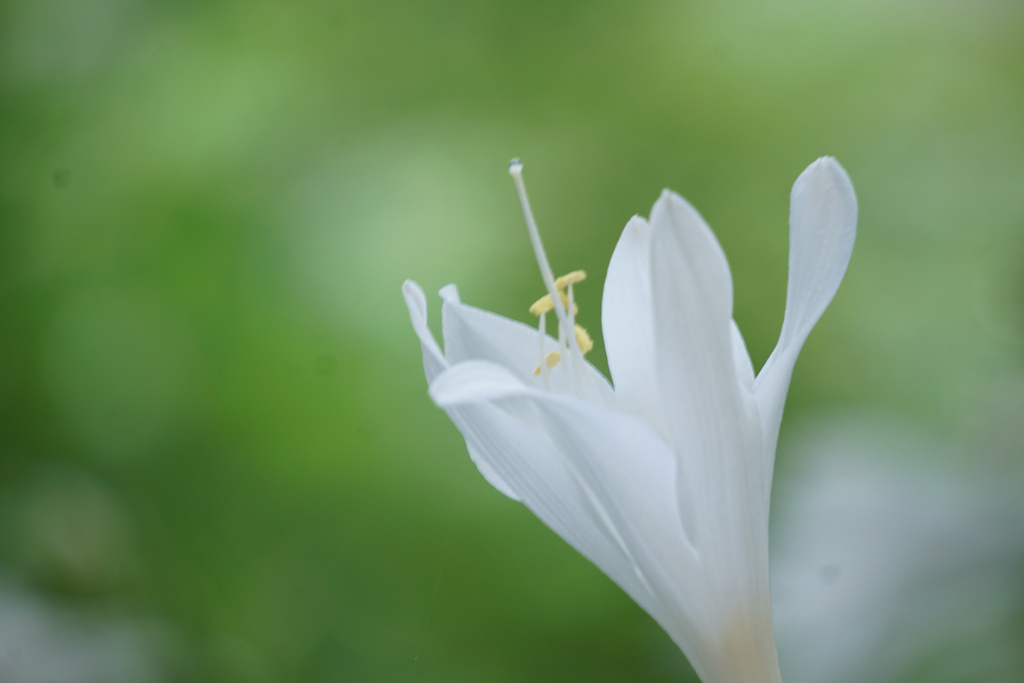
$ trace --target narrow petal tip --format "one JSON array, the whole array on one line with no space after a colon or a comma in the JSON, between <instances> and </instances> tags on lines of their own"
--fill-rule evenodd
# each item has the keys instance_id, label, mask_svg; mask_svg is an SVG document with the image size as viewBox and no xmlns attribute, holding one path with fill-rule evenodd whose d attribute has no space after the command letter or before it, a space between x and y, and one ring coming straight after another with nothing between
<instances>
[{"instance_id":1,"label":"narrow petal tip","mask_svg":"<svg viewBox=\"0 0 1024 683\"><path fill-rule=\"evenodd\" d=\"M677 219L687 216L695 216L699 217L699 213L687 199L678 193L668 188L664 188L652 208L649 221L652 225L659 221L658 218L664 218L670 215L676 215Z\"/></svg>"},{"instance_id":2,"label":"narrow petal tip","mask_svg":"<svg viewBox=\"0 0 1024 683\"><path fill-rule=\"evenodd\" d=\"M445 301L452 304L461 304L461 301L457 286L454 284L448 284L439 290L440 297Z\"/></svg>"},{"instance_id":3,"label":"narrow petal tip","mask_svg":"<svg viewBox=\"0 0 1024 683\"><path fill-rule=\"evenodd\" d=\"M854 189L848 174L842 165L833 156L824 156L819 158L807 167L800 175L794 185L794 199L798 193L810 190L821 193L831 192L842 196L848 202L851 198L855 208L856 202Z\"/></svg>"},{"instance_id":4,"label":"narrow petal tip","mask_svg":"<svg viewBox=\"0 0 1024 683\"><path fill-rule=\"evenodd\" d=\"M426 297L421 287L413 279L406 279L403 283L402 288L402 292L415 328L426 324Z\"/></svg>"},{"instance_id":5,"label":"narrow petal tip","mask_svg":"<svg viewBox=\"0 0 1024 683\"><path fill-rule=\"evenodd\" d=\"M402 286L402 291L409 313L411 322L415 332L420 340L423 354L424 368L428 383L432 381L448 365L444 355L433 336L428 326L428 309L425 295L421 287L414 280L406 279Z\"/></svg>"}]
</instances>

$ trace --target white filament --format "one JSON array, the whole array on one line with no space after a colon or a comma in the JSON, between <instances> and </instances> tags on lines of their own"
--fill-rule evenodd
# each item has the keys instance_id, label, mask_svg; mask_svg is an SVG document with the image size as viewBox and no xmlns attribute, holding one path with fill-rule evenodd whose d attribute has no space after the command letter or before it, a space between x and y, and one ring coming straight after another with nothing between
<instances>
[{"instance_id":1,"label":"white filament","mask_svg":"<svg viewBox=\"0 0 1024 683\"><path fill-rule=\"evenodd\" d=\"M523 165L519 159L513 159L509 166L509 172L515 183L531 242L540 271L559 323L559 352L564 349L568 352L564 371L567 387L574 393L571 375L575 375L579 381L582 377L579 371L572 373L566 365L570 362L574 366L582 361L582 353L575 338L572 309L573 305L571 285L568 289L570 298L568 314L556 288L553 274L541 241L538 229L532 213L522 176Z\"/></svg>"}]
</instances>

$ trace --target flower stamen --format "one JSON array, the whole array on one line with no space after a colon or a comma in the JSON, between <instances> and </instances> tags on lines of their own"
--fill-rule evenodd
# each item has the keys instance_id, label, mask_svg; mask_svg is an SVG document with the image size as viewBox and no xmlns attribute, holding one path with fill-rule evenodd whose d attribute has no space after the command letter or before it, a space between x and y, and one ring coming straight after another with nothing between
<instances>
[{"instance_id":1,"label":"flower stamen","mask_svg":"<svg viewBox=\"0 0 1024 683\"><path fill-rule=\"evenodd\" d=\"M549 370L555 367L559 362L561 358L559 351L553 351L548 353L542 364L537 366L533 373L534 376L538 376L542 373L542 368Z\"/></svg>"},{"instance_id":2,"label":"flower stamen","mask_svg":"<svg viewBox=\"0 0 1024 683\"><path fill-rule=\"evenodd\" d=\"M586 329L579 324L575 324L574 331L575 338L577 343L580 348L582 354L586 355L593 347L593 341Z\"/></svg>"},{"instance_id":3,"label":"flower stamen","mask_svg":"<svg viewBox=\"0 0 1024 683\"><path fill-rule=\"evenodd\" d=\"M558 321L558 350L569 354L564 364L565 388L571 393L578 395L589 395L593 389L590 379L583 370L583 352L575 331L575 314L579 311L573 299L573 285L586 278L584 270L573 271L555 280L540 238L538 229L532 213L522 177L522 164L519 159L512 159L508 170L514 180L533 249L548 294L530 306L530 312L538 316L551 310L555 311ZM544 373L546 358L538 367ZM544 383L547 389L547 378Z\"/></svg>"},{"instance_id":4,"label":"flower stamen","mask_svg":"<svg viewBox=\"0 0 1024 683\"><path fill-rule=\"evenodd\" d=\"M539 316L553 310L553 303L550 295L544 295L530 306L529 311L532 315ZM565 292L559 290L559 297L563 305L567 310L569 307L569 299ZM574 313L578 313L578 305L573 306Z\"/></svg>"},{"instance_id":5,"label":"flower stamen","mask_svg":"<svg viewBox=\"0 0 1024 683\"><path fill-rule=\"evenodd\" d=\"M582 281L586 278L586 272L582 270L576 270L559 277L555 281L555 286L560 290Z\"/></svg>"},{"instance_id":6,"label":"flower stamen","mask_svg":"<svg viewBox=\"0 0 1024 683\"><path fill-rule=\"evenodd\" d=\"M509 166L509 172L513 179L516 186L528 231L544 284L554 303L554 309L560 321L565 319L565 311L559 300L555 300L555 295L557 288L554 283L554 277L545 253L529 203L522 177L522 170L523 166L519 159L513 159Z\"/></svg>"},{"instance_id":7,"label":"flower stamen","mask_svg":"<svg viewBox=\"0 0 1024 683\"><path fill-rule=\"evenodd\" d=\"M580 310L573 297L573 284L584 280L586 276L585 271L577 270L555 279L559 298L569 318L568 322L574 331L573 337L583 357L593 348L593 342L585 328L575 322L575 317ZM529 307L529 312L539 318L538 330L539 362L533 373L534 377L543 374L545 389L550 391L550 377L548 371L556 366L562 357L558 350L545 354L546 338L546 314L554 309L552 297L548 293L536 301ZM565 336L561 333L563 328L559 326L560 334L559 349L566 349ZM575 367L567 367L567 372L571 374ZM570 354L568 365L572 366Z\"/></svg>"}]
</instances>

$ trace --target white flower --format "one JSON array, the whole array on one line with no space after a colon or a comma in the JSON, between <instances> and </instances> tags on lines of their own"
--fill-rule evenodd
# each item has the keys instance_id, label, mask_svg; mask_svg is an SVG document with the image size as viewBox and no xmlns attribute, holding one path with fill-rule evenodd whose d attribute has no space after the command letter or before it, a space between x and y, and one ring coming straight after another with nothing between
<instances>
[{"instance_id":1,"label":"white flower","mask_svg":"<svg viewBox=\"0 0 1024 683\"><path fill-rule=\"evenodd\" d=\"M422 348L430 395L446 411L465 438L471 458L494 487L527 505L539 518L614 580L672 636L704 683L758 683L780 681L773 634L768 575L768 519L774 455L784 403L795 359L806 337L835 294L847 266L855 238L857 203L847 174L833 158L816 160L796 181L791 194L789 278L785 316L778 344L757 378L739 331L732 319L732 282L725 256L705 221L683 198L666 190L654 205L649 222L637 216L628 222L611 259L604 288L602 318L605 345L614 387L583 357L590 338L577 332L572 287L582 272L554 280L533 221L517 160L511 167L549 299L537 302L541 330L462 304L453 284L441 289L444 353L428 330L426 300L419 286L407 280L402 289ZM544 335L544 312L553 310L558 319L559 339Z\"/></svg>"}]
</instances>

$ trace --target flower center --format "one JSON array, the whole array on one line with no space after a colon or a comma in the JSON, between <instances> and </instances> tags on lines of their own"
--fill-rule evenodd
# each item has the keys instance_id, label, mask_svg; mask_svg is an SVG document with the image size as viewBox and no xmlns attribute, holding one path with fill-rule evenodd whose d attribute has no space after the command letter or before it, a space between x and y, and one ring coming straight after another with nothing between
<instances>
[{"instance_id":1,"label":"flower center","mask_svg":"<svg viewBox=\"0 0 1024 683\"><path fill-rule=\"evenodd\" d=\"M530 306L529 312L539 318L538 331L538 352L539 362L533 374L543 376L545 389L550 390L551 385L550 372L565 357L568 362L562 365L566 388L578 395L585 381L582 371L583 356L593 348L593 341L585 329L574 321L579 308L574 300L573 285L583 281L587 274L581 270L573 271L556 279L549 265L529 203L522 177L522 163L517 159L513 159L508 169L515 183L537 262L548 293ZM558 349L549 352L546 334L546 313L555 311L558 322Z\"/></svg>"},{"instance_id":2,"label":"flower center","mask_svg":"<svg viewBox=\"0 0 1024 683\"><path fill-rule=\"evenodd\" d=\"M560 299L572 322L575 340L581 354L585 356L593 347L593 342L585 328L575 322L574 317L578 315L579 309L573 298L573 285L585 279L587 274L581 269L555 279L555 284ZM546 314L553 309L553 300L549 294L539 299L530 306L529 312L539 318L539 330L541 354L541 360L534 372L535 376L540 375L543 367L552 368L561 360L559 351L552 351L543 356L544 342L546 327Z\"/></svg>"}]
</instances>

